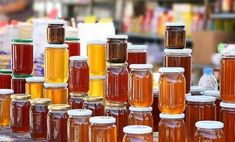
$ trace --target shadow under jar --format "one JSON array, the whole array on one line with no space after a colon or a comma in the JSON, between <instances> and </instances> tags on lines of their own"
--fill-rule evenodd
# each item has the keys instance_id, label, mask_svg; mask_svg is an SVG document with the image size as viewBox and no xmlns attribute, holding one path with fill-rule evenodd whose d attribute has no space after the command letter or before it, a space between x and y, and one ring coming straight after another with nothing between
<instances>
[{"instance_id":1,"label":"shadow under jar","mask_svg":"<svg viewBox=\"0 0 235 142\"><path fill-rule=\"evenodd\" d=\"M87 97L87 94L83 93L85 94L74 93L70 93L69 101L69 105L70 104L72 109L82 109L83 108L84 98Z\"/></svg>"},{"instance_id":2,"label":"shadow under jar","mask_svg":"<svg viewBox=\"0 0 235 142\"><path fill-rule=\"evenodd\" d=\"M51 20L48 22L47 33L47 42L51 44L63 44L64 42L65 30L63 26L64 26L65 22L64 20Z\"/></svg>"},{"instance_id":3,"label":"shadow under jar","mask_svg":"<svg viewBox=\"0 0 235 142\"><path fill-rule=\"evenodd\" d=\"M84 100L83 108L86 109L90 109L92 112L92 116L103 116L104 114L104 104L103 97L85 97Z\"/></svg>"}]
</instances>

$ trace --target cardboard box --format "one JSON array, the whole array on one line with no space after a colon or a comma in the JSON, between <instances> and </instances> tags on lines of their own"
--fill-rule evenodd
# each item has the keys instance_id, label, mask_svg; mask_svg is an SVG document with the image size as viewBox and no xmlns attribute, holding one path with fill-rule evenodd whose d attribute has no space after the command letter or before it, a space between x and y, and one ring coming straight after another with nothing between
<instances>
[{"instance_id":1,"label":"cardboard box","mask_svg":"<svg viewBox=\"0 0 235 142\"><path fill-rule=\"evenodd\" d=\"M218 44L221 43L235 43L235 33L226 32L214 31L206 31L204 32L193 32L192 35L192 39L193 45L192 49L193 51L192 55L193 59L193 64L208 65L212 65L212 57L215 52L216 54Z\"/></svg>"}]
</instances>

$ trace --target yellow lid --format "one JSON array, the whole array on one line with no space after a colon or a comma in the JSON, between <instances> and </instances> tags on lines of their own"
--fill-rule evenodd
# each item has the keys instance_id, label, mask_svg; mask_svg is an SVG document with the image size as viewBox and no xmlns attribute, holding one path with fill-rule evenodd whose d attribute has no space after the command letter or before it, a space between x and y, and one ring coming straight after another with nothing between
<instances>
[{"instance_id":1,"label":"yellow lid","mask_svg":"<svg viewBox=\"0 0 235 142\"><path fill-rule=\"evenodd\" d=\"M46 105L51 104L51 99L45 98L38 98L30 100L30 102L32 105L35 104L45 104Z\"/></svg>"},{"instance_id":2,"label":"yellow lid","mask_svg":"<svg viewBox=\"0 0 235 142\"><path fill-rule=\"evenodd\" d=\"M11 94L11 99L16 100L26 100L31 98L31 96L26 94L13 94L12 96Z\"/></svg>"},{"instance_id":3,"label":"yellow lid","mask_svg":"<svg viewBox=\"0 0 235 142\"><path fill-rule=\"evenodd\" d=\"M48 109L52 111L65 111L71 108L71 106L66 104L52 104L48 106Z\"/></svg>"}]
</instances>

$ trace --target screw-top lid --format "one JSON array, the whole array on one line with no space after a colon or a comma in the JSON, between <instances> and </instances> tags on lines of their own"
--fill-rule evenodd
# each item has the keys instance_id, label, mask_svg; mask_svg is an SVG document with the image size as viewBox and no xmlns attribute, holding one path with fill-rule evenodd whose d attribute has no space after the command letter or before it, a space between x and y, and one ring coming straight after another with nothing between
<instances>
[{"instance_id":1,"label":"screw-top lid","mask_svg":"<svg viewBox=\"0 0 235 142\"><path fill-rule=\"evenodd\" d=\"M221 102L220 105L222 108L230 108L235 109L235 103L231 103Z\"/></svg>"},{"instance_id":2,"label":"screw-top lid","mask_svg":"<svg viewBox=\"0 0 235 142\"><path fill-rule=\"evenodd\" d=\"M48 20L48 24L51 25L64 25L65 23L65 21L61 19L55 19L51 20Z\"/></svg>"},{"instance_id":3,"label":"screw-top lid","mask_svg":"<svg viewBox=\"0 0 235 142\"><path fill-rule=\"evenodd\" d=\"M87 61L88 59L88 57L86 56L72 56L68 58L70 59L69 60L73 61L78 60L78 61L82 60Z\"/></svg>"},{"instance_id":4,"label":"screw-top lid","mask_svg":"<svg viewBox=\"0 0 235 142\"><path fill-rule=\"evenodd\" d=\"M106 37L108 38L106 39L128 39L128 36L126 35L111 35Z\"/></svg>"},{"instance_id":5,"label":"screw-top lid","mask_svg":"<svg viewBox=\"0 0 235 142\"><path fill-rule=\"evenodd\" d=\"M209 121L205 120L207 121L199 121L195 123L195 125L197 128L208 129L222 129L224 127L224 123L223 123L219 121Z\"/></svg>"},{"instance_id":6,"label":"screw-top lid","mask_svg":"<svg viewBox=\"0 0 235 142\"><path fill-rule=\"evenodd\" d=\"M196 96L188 96L186 97L186 101L193 102L213 102L217 99L215 97L209 96L205 96L200 95Z\"/></svg>"},{"instance_id":7,"label":"screw-top lid","mask_svg":"<svg viewBox=\"0 0 235 142\"><path fill-rule=\"evenodd\" d=\"M35 82L40 83L44 82L44 77L28 77L27 79L26 77L26 82Z\"/></svg>"},{"instance_id":8,"label":"screw-top lid","mask_svg":"<svg viewBox=\"0 0 235 142\"><path fill-rule=\"evenodd\" d=\"M116 119L114 117L106 116L94 116L96 117L92 117L89 119L90 123L99 124L112 124L116 122Z\"/></svg>"},{"instance_id":9,"label":"screw-top lid","mask_svg":"<svg viewBox=\"0 0 235 142\"><path fill-rule=\"evenodd\" d=\"M191 86L190 91L193 92L202 92L203 90L204 89L200 86Z\"/></svg>"},{"instance_id":10,"label":"screw-top lid","mask_svg":"<svg viewBox=\"0 0 235 142\"><path fill-rule=\"evenodd\" d=\"M68 45L66 44L51 44L47 43L45 47L48 48L68 48Z\"/></svg>"},{"instance_id":11,"label":"screw-top lid","mask_svg":"<svg viewBox=\"0 0 235 142\"><path fill-rule=\"evenodd\" d=\"M66 111L71 108L71 106L66 104L52 104L48 106L48 109L52 111Z\"/></svg>"},{"instance_id":12,"label":"screw-top lid","mask_svg":"<svg viewBox=\"0 0 235 142\"><path fill-rule=\"evenodd\" d=\"M164 49L164 54L169 55L176 55L187 54L187 55L192 53L192 49Z\"/></svg>"},{"instance_id":13,"label":"screw-top lid","mask_svg":"<svg viewBox=\"0 0 235 142\"><path fill-rule=\"evenodd\" d=\"M115 110L121 110L126 109L126 103L108 103L107 101L106 108L106 109Z\"/></svg>"},{"instance_id":14,"label":"screw-top lid","mask_svg":"<svg viewBox=\"0 0 235 142\"><path fill-rule=\"evenodd\" d=\"M13 74L13 78L14 78L18 79L16 78L21 79L25 79L29 77L32 77L32 75L28 74Z\"/></svg>"},{"instance_id":15,"label":"screw-top lid","mask_svg":"<svg viewBox=\"0 0 235 142\"><path fill-rule=\"evenodd\" d=\"M153 65L151 64L131 64L129 67L132 69L152 69L153 67Z\"/></svg>"},{"instance_id":16,"label":"screw-top lid","mask_svg":"<svg viewBox=\"0 0 235 142\"><path fill-rule=\"evenodd\" d=\"M213 74L213 68L209 67L207 67L203 69L204 74L211 75L209 74Z\"/></svg>"},{"instance_id":17,"label":"screw-top lid","mask_svg":"<svg viewBox=\"0 0 235 142\"><path fill-rule=\"evenodd\" d=\"M105 45L107 41L105 40L88 40L87 43L87 45L101 45ZM106 46L104 46L104 47L105 47Z\"/></svg>"},{"instance_id":18,"label":"screw-top lid","mask_svg":"<svg viewBox=\"0 0 235 142\"><path fill-rule=\"evenodd\" d=\"M157 88L153 88L153 91L154 95L158 95L159 91L159 89Z\"/></svg>"},{"instance_id":19,"label":"screw-top lid","mask_svg":"<svg viewBox=\"0 0 235 142\"><path fill-rule=\"evenodd\" d=\"M152 111L152 107L138 107L130 106L129 109L130 111L141 112L147 112Z\"/></svg>"},{"instance_id":20,"label":"screw-top lid","mask_svg":"<svg viewBox=\"0 0 235 142\"><path fill-rule=\"evenodd\" d=\"M222 55L225 56L235 56L235 45L234 44L230 44L222 51Z\"/></svg>"},{"instance_id":21,"label":"screw-top lid","mask_svg":"<svg viewBox=\"0 0 235 142\"><path fill-rule=\"evenodd\" d=\"M128 51L134 51L132 50L137 51L145 51L147 49L147 45L136 45L130 44L132 45L128 45Z\"/></svg>"},{"instance_id":22,"label":"screw-top lid","mask_svg":"<svg viewBox=\"0 0 235 142\"><path fill-rule=\"evenodd\" d=\"M167 27L185 27L185 23L181 22L166 22L165 25Z\"/></svg>"},{"instance_id":23,"label":"screw-top lid","mask_svg":"<svg viewBox=\"0 0 235 142\"><path fill-rule=\"evenodd\" d=\"M25 100L30 99L31 96L26 94L13 94L15 95L11 95L11 99L14 100Z\"/></svg>"},{"instance_id":24,"label":"screw-top lid","mask_svg":"<svg viewBox=\"0 0 235 142\"><path fill-rule=\"evenodd\" d=\"M51 104L51 99L45 98L38 98L30 100L30 102L32 105L35 104L43 104L47 105Z\"/></svg>"},{"instance_id":25,"label":"screw-top lid","mask_svg":"<svg viewBox=\"0 0 235 142\"><path fill-rule=\"evenodd\" d=\"M12 42L12 44L32 44L33 40L31 39L13 39Z\"/></svg>"},{"instance_id":26,"label":"screw-top lid","mask_svg":"<svg viewBox=\"0 0 235 142\"><path fill-rule=\"evenodd\" d=\"M12 71L9 69L0 69L0 73L5 74L12 74Z\"/></svg>"},{"instance_id":27,"label":"screw-top lid","mask_svg":"<svg viewBox=\"0 0 235 142\"><path fill-rule=\"evenodd\" d=\"M90 76L90 80L104 80L106 76Z\"/></svg>"},{"instance_id":28,"label":"screw-top lid","mask_svg":"<svg viewBox=\"0 0 235 142\"><path fill-rule=\"evenodd\" d=\"M108 68L113 67L120 67L127 66L129 64L125 62L126 63L107 63L107 66Z\"/></svg>"},{"instance_id":29,"label":"screw-top lid","mask_svg":"<svg viewBox=\"0 0 235 142\"><path fill-rule=\"evenodd\" d=\"M44 87L47 88L61 88L66 87L69 85L66 83L44 83Z\"/></svg>"},{"instance_id":30,"label":"screw-top lid","mask_svg":"<svg viewBox=\"0 0 235 142\"><path fill-rule=\"evenodd\" d=\"M15 93L14 92L14 90L10 89L0 89L0 95L7 95Z\"/></svg>"},{"instance_id":31,"label":"screw-top lid","mask_svg":"<svg viewBox=\"0 0 235 142\"><path fill-rule=\"evenodd\" d=\"M205 90L203 94L206 96L220 97L220 91L218 90Z\"/></svg>"},{"instance_id":32,"label":"screw-top lid","mask_svg":"<svg viewBox=\"0 0 235 142\"><path fill-rule=\"evenodd\" d=\"M92 111L88 109L71 109L73 110L68 110L68 115L73 116L83 116L92 115Z\"/></svg>"},{"instance_id":33,"label":"screw-top lid","mask_svg":"<svg viewBox=\"0 0 235 142\"><path fill-rule=\"evenodd\" d=\"M182 119L186 116L185 115L184 113L178 114L170 114L160 113L159 117L162 119Z\"/></svg>"},{"instance_id":34,"label":"screw-top lid","mask_svg":"<svg viewBox=\"0 0 235 142\"><path fill-rule=\"evenodd\" d=\"M145 134L152 133L152 128L148 126L142 125L129 125L131 126L126 126L123 128L123 132L129 134L137 134L137 135L141 134Z\"/></svg>"},{"instance_id":35,"label":"screw-top lid","mask_svg":"<svg viewBox=\"0 0 235 142\"><path fill-rule=\"evenodd\" d=\"M71 97L85 97L89 95L86 93L72 93L71 91L70 96Z\"/></svg>"},{"instance_id":36,"label":"screw-top lid","mask_svg":"<svg viewBox=\"0 0 235 142\"><path fill-rule=\"evenodd\" d=\"M76 42L80 40L80 38L76 37L65 37L65 41L68 42Z\"/></svg>"},{"instance_id":37,"label":"screw-top lid","mask_svg":"<svg viewBox=\"0 0 235 142\"><path fill-rule=\"evenodd\" d=\"M84 101L88 102L92 102L103 101L103 97L94 97L86 96L88 97L84 97Z\"/></svg>"},{"instance_id":38,"label":"screw-top lid","mask_svg":"<svg viewBox=\"0 0 235 142\"><path fill-rule=\"evenodd\" d=\"M163 67L159 69L159 73L184 73L185 69L181 67Z\"/></svg>"}]
</instances>

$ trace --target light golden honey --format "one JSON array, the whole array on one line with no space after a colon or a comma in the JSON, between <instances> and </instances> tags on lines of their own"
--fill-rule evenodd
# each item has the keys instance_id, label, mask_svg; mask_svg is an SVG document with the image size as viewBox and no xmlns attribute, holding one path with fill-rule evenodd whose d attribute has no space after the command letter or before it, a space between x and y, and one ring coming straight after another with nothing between
<instances>
[{"instance_id":1,"label":"light golden honey","mask_svg":"<svg viewBox=\"0 0 235 142\"><path fill-rule=\"evenodd\" d=\"M27 94L31 95L31 99L38 98L42 98L43 96L43 83L35 82L36 83L32 82L28 82L25 84L26 94Z\"/></svg>"},{"instance_id":2,"label":"light golden honey","mask_svg":"<svg viewBox=\"0 0 235 142\"><path fill-rule=\"evenodd\" d=\"M92 97L101 97L105 98L104 94L105 90L105 76L94 76L90 78L90 85L88 95Z\"/></svg>"},{"instance_id":3,"label":"light golden honey","mask_svg":"<svg viewBox=\"0 0 235 142\"><path fill-rule=\"evenodd\" d=\"M52 100L52 104L68 104L68 91L67 87L54 87L52 88L44 88L44 98L48 98Z\"/></svg>"},{"instance_id":4,"label":"light golden honey","mask_svg":"<svg viewBox=\"0 0 235 142\"><path fill-rule=\"evenodd\" d=\"M10 95L2 95L4 96L0 96L0 127L5 126L11 125L10 124L10 104L11 102Z\"/></svg>"}]
</instances>

